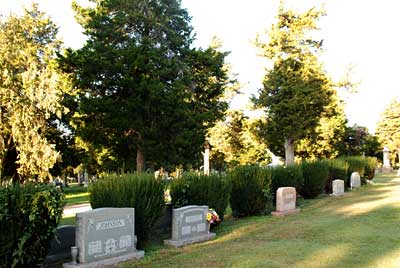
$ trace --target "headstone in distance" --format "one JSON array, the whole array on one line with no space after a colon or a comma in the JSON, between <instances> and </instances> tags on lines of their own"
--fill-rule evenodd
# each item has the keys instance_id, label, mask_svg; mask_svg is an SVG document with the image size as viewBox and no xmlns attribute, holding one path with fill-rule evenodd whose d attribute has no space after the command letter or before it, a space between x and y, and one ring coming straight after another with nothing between
<instances>
[{"instance_id":1,"label":"headstone in distance","mask_svg":"<svg viewBox=\"0 0 400 268\"><path fill-rule=\"evenodd\" d=\"M103 267L109 265L114 265L122 261L133 259L144 258L144 252L136 250L136 239L134 233L134 208L99 208L87 212L77 213L76 218L77 225L75 239L75 244L78 248L78 264L68 263L63 264L63 268L88 268Z\"/></svg>"},{"instance_id":2,"label":"headstone in distance","mask_svg":"<svg viewBox=\"0 0 400 268\"><path fill-rule=\"evenodd\" d=\"M332 181L332 192L331 196L342 196L344 193L344 181L342 180L337 179Z\"/></svg>"},{"instance_id":3,"label":"headstone in distance","mask_svg":"<svg viewBox=\"0 0 400 268\"><path fill-rule=\"evenodd\" d=\"M361 186L361 180L360 176L358 172L354 172L351 174L350 181L350 188L352 189L357 188Z\"/></svg>"},{"instance_id":4,"label":"headstone in distance","mask_svg":"<svg viewBox=\"0 0 400 268\"><path fill-rule=\"evenodd\" d=\"M172 216L172 238L168 240L164 240L164 244L172 246L179 247L186 245L209 240L214 237L215 237L215 233L209 233L209 224L207 220L208 206L197 206L193 205L191 206L182 207L177 209L173 209Z\"/></svg>"},{"instance_id":5,"label":"headstone in distance","mask_svg":"<svg viewBox=\"0 0 400 268\"><path fill-rule=\"evenodd\" d=\"M293 187L281 187L277 189L276 198L276 211L270 213L274 216L284 216L297 213L301 210L297 208L296 207L296 189Z\"/></svg>"}]
</instances>

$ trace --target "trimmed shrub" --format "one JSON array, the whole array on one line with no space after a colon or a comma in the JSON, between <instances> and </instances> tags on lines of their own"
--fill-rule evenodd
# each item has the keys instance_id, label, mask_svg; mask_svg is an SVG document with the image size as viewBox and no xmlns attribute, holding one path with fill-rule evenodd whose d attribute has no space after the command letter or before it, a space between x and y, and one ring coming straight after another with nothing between
<instances>
[{"instance_id":1,"label":"trimmed shrub","mask_svg":"<svg viewBox=\"0 0 400 268\"><path fill-rule=\"evenodd\" d=\"M54 235L54 232L62 216L63 208L65 203L63 193L58 189L53 186L28 184L24 185L15 184L0 188L0 266L13 268L32 267L41 267L48 252L48 246Z\"/></svg>"},{"instance_id":2,"label":"trimmed shrub","mask_svg":"<svg viewBox=\"0 0 400 268\"><path fill-rule=\"evenodd\" d=\"M363 183L366 183L365 179L366 180L372 180L374 177L375 173L375 169L377 166L378 162L376 157L365 157L365 170L363 179Z\"/></svg>"},{"instance_id":3,"label":"trimmed shrub","mask_svg":"<svg viewBox=\"0 0 400 268\"><path fill-rule=\"evenodd\" d=\"M347 174L348 174L349 164L343 159L339 158L337 159L331 159L323 160L328 166L329 172L328 179L325 186L325 192L327 193L331 193L332 191L332 181L335 180L340 179L338 180L343 180L345 185L348 185L349 178Z\"/></svg>"},{"instance_id":4,"label":"trimmed shrub","mask_svg":"<svg viewBox=\"0 0 400 268\"><path fill-rule=\"evenodd\" d=\"M271 177L272 173L269 168L263 168L256 166L237 166L229 175L232 187L230 198L230 203L232 210L233 217L242 217L254 215L259 215L265 213L267 208L272 202L270 191Z\"/></svg>"},{"instance_id":5,"label":"trimmed shrub","mask_svg":"<svg viewBox=\"0 0 400 268\"><path fill-rule=\"evenodd\" d=\"M113 174L107 175L97 181L89 187L90 197L90 202L93 209L104 207L130 207L135 208L135 232L138 240L138 247L142 248L145 243L148 239L151 230L157 221L162 215L163 210L165 206L164 195L165 183L160 179L156 179L153 175L147 174L134 173L119 175Z\"/></svg>"},{"instance_id":6,"label":"trimmed shrub","mask_svg":"<svg viewBox=\"0 0 400 268\"><path fill-rule=\"evenodd\" d=\"M329 179L329 165L324 161L303 161L301 165L303 176L303 184L300 193L302 197L311 199L316 197L320 194L324 192L324 188L326 184Z\"/></svg>"},{"instance_id":7,"label":"trimmed shrub","mask_svg":"<svg viewBox=\"0 0 400 268\"><path fill-rule=\"evenodd\" d=\"M274 196L276 195L276 192L279 187L295 187L297 193L301 192L301 188L303 183L303 176L302 172L301 165L295 164L292 165L275 167L271 169L272 174L271 175L271 190Z\"/></svg>"},{"instance_id":8,"label":"trimmed shrub","mask_svg":"<svg viewBox=\"0 0 400 268\"><path fill-rule=\"evenodd\" d=\"M209 208L213 208L218 214L223 221L225 210L228 204L230 191L230 183L226 176L222 176L218 174L213 174L207 175L192 173L184 173L181 177L174 179L171 183L170 188L171 202L174 208L190 205L207 205Z\"/></svg>"},{"instance_id":9,"label":"trimmed shrub","mask_svg":"<svg viewBox=\"0 0 400 268\"><path fill-rule=\"evenodd\" d=\"M365 168L365 158L364 158L360 156L349 156L351 157L346 157L340 158L346 161L349 165L348 174L347 172L347 177L350 178L351 174L354 172L358 172L361 178L362 177L364 176ZM351 181L347 182L350 183L350 182Z\"/></svg>"}]
</instances>

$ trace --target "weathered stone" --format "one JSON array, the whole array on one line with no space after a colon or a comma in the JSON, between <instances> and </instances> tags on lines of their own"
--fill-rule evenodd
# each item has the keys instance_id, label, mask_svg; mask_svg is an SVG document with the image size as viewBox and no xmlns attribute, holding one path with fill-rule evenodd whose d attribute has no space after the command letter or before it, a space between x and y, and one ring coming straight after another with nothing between
<instances>
[{"instance_id":1,"label":"weathered stone","mask_svg":"<svg viewBox=\"0 0 400 268\"><path fill-rule=\"evenodd\" d=\"M293 187L281 187L277 189L276 198L276 211L271 213L274 216L283 216L291 214L297 213L301 210L296 208L296 189Z\"/></svg>"},{"instance_id":2,"label":"weathered stone","mask_svg":"<svg viewBox=\"0 0 400 268\"><path fill-rule=\"evenodd\" d=\"M342 180L335 180L333 181L332 182L332 196L340 196L344 194L344 181Z\"/></svg>"},{"instance_id":3,"label":"weathered stone","mask_svg":"<svg viewBox=\"0 0 400 268\"><path fill-rule=\"evenodd\" d=\"M136 250L136 240L134 234L134 208L101 208L77 214L76 217L77 226L76 231L76 245L78 248L78 256L79 264L74 264L70 263L64 264L64 268L81 267L101 267L107 265L113 265L121 261L136 258L142 258L145 252Z\"/></svg>"},{"instance_id":4,"label":"weathered stone","mask_svg":"<svg viewBox=\"0 0 400 268\"><path fill-rule=\"evenodd\" d=\"M198 242L206 241L214 237L216 235L209 232L209 225L207 221L208 206L186 206L178 209L174 209L172 213L172 238L169 240L164 240L165 244L173 246L178 247Z\"/></svg>"},{"instance_id":5,"label":"weathered stone","mask_svg":"<svg viewBox=\"0 0 400 268\"><path fill-rule=\"evenodd\" d=\"M361 185L361 181L360 176L358 172L354 172L351 174L350 181L350 185L351 189L360 187Z\"/></svg>"}]
</instances>

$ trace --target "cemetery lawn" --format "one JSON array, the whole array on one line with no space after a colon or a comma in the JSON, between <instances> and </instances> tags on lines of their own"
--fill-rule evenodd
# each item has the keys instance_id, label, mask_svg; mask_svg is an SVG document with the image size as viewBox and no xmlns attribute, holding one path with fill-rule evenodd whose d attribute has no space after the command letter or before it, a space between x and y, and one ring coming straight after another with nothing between
<instances>
[{"instance_id":1,"label":"cemetery lawn","mask_svg":"<svg viewBox=\"0 0 400 268\"><path fill-rule=\"evenodd\" d=\"M209 242L192 245L177 249L164 246L159 241L150 243L145 250L145 258L135 262L129 262L119 266L124 268L149 267L189 267L204 268L226 267L245 268L258 267L285 268L335 268L339 267L354 268L400 268L400 178L393 175L380 176L374 179L375 185L370 185L347 193L342 197L323 197L315 200L303 202L300 213L283 218L273 218L269 216L252 217L238 220L228 219L220 226L214 230L217 234L217 238Z\"/></svg>"},{"instance_id":2,"label":"cemetery lawn","mask_svg":"<svg viewBox=\"0 0 400 268\"><path fill-rule=\"evenodd\" d=\"M66 194L66 204L67 206L80 204L84 203L88 203L89 201L89 193L87 192L83 192L85 193L71 194Z\"/></svg>"}]
</instances>

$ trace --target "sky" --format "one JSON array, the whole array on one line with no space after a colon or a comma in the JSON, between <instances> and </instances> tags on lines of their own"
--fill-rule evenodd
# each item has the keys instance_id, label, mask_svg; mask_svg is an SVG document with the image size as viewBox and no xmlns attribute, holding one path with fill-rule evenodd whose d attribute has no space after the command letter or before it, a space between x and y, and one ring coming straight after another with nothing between
<instances>
[{"instance_id":1,"label":"sky","mask_svg":"<svg viewBox=\"0 0 400 268\"><path fill-rule=\"evenodd\" d=\"M329 75L336 81L340 80L346 73L349 65L353 66L351 80L358 83L357 89L358 93L347 93L343 95L346 103L346 113L350 125L356 124L367 127L373 133L384 109L394 97L400 97L400 86L398 82L400 57L400 37L399 33L400 19L398 12L400 8L400 1L394 0L285 0L285 6L302 12L314 6L320 7L324 4L327 14L319 23L321 29L318 34L324 41L324 53L321 58ZM192 25L197 38L196 46L207 47L213 36L217 36L223 43L222 49L231 52L227 59L242 86L242 94L232 102L232 108L238 109L248 107L249 97L257 93L264 75L267 64L266 60L257 56L257 50L254 43L257 33L264 35L274 21L278 6L280 0L182 0L182 6L187 9L192 18ZM80 26L75 22L70 0L38 0L39 8L49 14L54 22L60 27L60 36L67 47L78 48L82 46L85 39ZM32 0L0 0L0 13L6 15L12 12L21 12L23 5L29 5ZM86 4L87 0L78 0L78 3Z\"/></svg>"}]
</instances>

